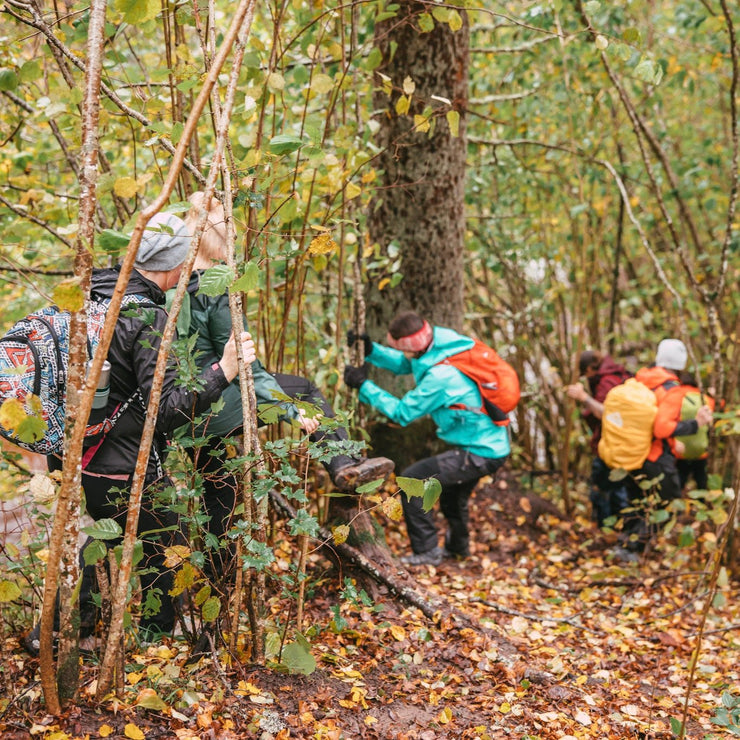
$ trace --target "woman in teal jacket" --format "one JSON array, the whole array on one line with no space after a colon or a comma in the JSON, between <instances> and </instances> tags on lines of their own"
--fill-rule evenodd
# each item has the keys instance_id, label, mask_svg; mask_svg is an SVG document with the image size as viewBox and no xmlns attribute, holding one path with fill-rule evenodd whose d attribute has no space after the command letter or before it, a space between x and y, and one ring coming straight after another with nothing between
<instances>
[{"instance_id":1,"label":"woman in teal jacket","mask_svg":"<svg viewBox=\"0 0 740 740\"><path fill-rule=\"evenodd\" d=\"M401 560L410 565L439 564L445 556L469 556L468 507L469 497L481 477L494 474L511 452L508 427L496 425L489 416L481 411L482 399L476 383L444 360L473 347L473 340L447 328L433 327L414 312L404 312L390 323L386 347L365 338L366 362L399 375L413 374L417 386L399 399L367 378L367 366L345 368L345 382L351 387L359 388L359 400L371 405L395 423L405 426L428 414L436 423L438 437L453 448L440 454L415 462L400 474L405 477L421 479L436 477L441 485L440 508L448 523L444 548L439 547L437 531L432 513L423 511L421 497L402 497L404 514L413 554Z\"/></svg>"}]
</instances>

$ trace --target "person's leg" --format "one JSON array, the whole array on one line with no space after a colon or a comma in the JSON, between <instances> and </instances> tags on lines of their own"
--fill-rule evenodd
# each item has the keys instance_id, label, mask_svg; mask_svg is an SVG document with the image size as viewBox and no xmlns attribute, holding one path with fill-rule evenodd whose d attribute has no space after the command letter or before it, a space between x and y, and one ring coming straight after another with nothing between
<instances>
[{"instance_id":1,"label":"person's leg","mask_svg":"<svg viewBox=\"0 0 740 740\"><path fill-rule=\"evenodd\" d=\"M233 542L225 542L224 536L230 527L238 492L238 480L234 473L224 468L226 452L220 440L213 440L196 451L190 448L189 453L201 477L203 489L201 502L203 511L207 517L204 527L206 534L204 572L213 584L229 579L235 571L235 546Z\"/></svg>"},{"instance_id":2,"label":"person's leg","mask_svg":"<svg viewBox=\"0 0 740 740\"><path fill-rule=\"evenodd\" d=\"M342 491L351 492L364 483L387 476L394 470L394 463L387 458L379 457L361 459L356 457L341 453L332 457L324 466L334 484ZM305 377L275 372L273 375L281 388L290 398L310 403L320 409L325 418L335 419L335 412L318 387L311 381ZM313 442L328 441L341 442L350 439L346 429L340 425L328 431L321 428L308 438Z\"/></svg>"},{"instance_id":3,"label":"person's leg","mask_svg":"<svg viewBox=\"0 0 740 740\"><path fill-rule=\"evenodd\" d=\"M609 469L600 457L595 456L592 461L591 475L589 479L590 488L589 492L589 496L592 506L592 519L596 522L599 527L603 527L606 519L613 515L611 497L611 492L609 484Z\"/></svg>"},{"instance_id":4,"label":"person's leg","mask_svg":"<svg viewBox=\"0 0 740 740\"><path fill-rule=\"evenodd\" d=\"M440 508L447 521L447 531L445 537L445 547L449 554L467 557L470 551L470 541L468 525L469 519L469 498L482 476L494 474L504 460L484 458L461 450L450 450L438 456L439 473L437 476L442 486L442 492L440 498Z\"/></svg>"},{"instance_id":5,"label":"person's leg","mask_svg":"<svg viewBox=\"0 0 740 740\"><path fill-rule=\"evenodd\" d=\"M417 554L429 552L438 548L438 534L432 511L424 511L422 497L409 497L401 491L401 501L408 534L413 552ZM401 473L401 477L424 479L439 475L440 470L437 455L413 463Z\"/></svg>"},{"instance_id":6,"label":"person's leg","mask_svg":"<svg viewBox=\"0 0 740 740\"><path fill-rule=\"evenodd\" d=\"M692 468L692 473L698 490L708 490L708 459L706 458L690 461L693 463Z\"/></svg>"}]
</instances>

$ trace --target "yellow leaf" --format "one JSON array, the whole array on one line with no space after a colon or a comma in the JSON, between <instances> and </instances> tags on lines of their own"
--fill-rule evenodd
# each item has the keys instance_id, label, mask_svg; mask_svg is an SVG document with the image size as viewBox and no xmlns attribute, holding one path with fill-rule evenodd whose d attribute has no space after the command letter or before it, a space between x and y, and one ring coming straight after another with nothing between
<instances>
[{"instance_id":1,"label":"yellow leaf","mask_svg":"<svg viewBox=\"0 0 740 740\"><path fill-rule=\"evenodd\" d=\"M127 682L131 685L134 685L143 678L143 672L131 672L126 675Z\"/></svg>"},{"instance_id":2,"label":"yellow leaf","mask_svg":"<svg viewBox=\"0 0 740 740\"><path fill-rule=\"evenodd\" d=\"M12 430L18 427L24 421L27 416L22 402L15 398L9 398L4 401L0 407L0 425L8 430Z\"/></svg>"},{"instance_id":3,"label":"yellow leaf","mask_svg":"<svg viewBox=\"0 0 740 740\"><path fill-rule=\"evenodd\" d=\"M393 497L391 498L386 498L382 504L382 508L385 515L393 521L401 521L403 515L403 511L401 503L397 498Z\"/></svg>"},{"instance_id":4,"label":"yellow leaf","mask_svg":"<svg viewBox=\"0 0 740 740\"><path fill-rule=\"evenodd\" d=\"M361 181L364 185L375 181L377 174L375 169L371 169L370 171L364 173L361 177Z\"/></svg>"},{"instance_id":5,"label":"yellow leaf","mask_svg":"<svg viewBox=\"0 0 740 740\"><path fill-rule=\"evenodd\" d=\"M460 116L457 110L449 110L446 114L446 119L450 128L450 132L453 137L459 137L459 128Z\"/></svg>"},{"instance_id":6,"label":"yellow leaf","mask_svg":"<svg viewBox=\"0 0 740 740\"><path fill-rule=\"evenodd\" d=\"M168 568L174 568L188 558L191 552L190 548L184 545L175 545L165 549L165 566Z\"/></svg>"},{"instance_id":7,"label":"yellow leaf","mask_svg":"<svg viewBox=\"0 0 740 740\"><path fill-rule=\"evenodd\" d=\"M348 199L352 199L360 195L362 191L360 187L352 182L346 184L345 190L345 194Z\"/></svg>"},{"instance_id":8,"label":"yellow leaf","mask_svg":"<svg viewBox=\"0 0 740 740\"><path fill-rule=\"evenodd\" d=\"M403 85L403 91L405 95L410 96L415 92L415 83L411 77L407 76L404 80Z\"/></svg>"},{"instance_id":9,"label":"yellow leaf","mask_svg":"<svg viewBox=\"0 0 740 740\"><path fill-rule=\"evenodd\" d=\"M99 729L99 736L103 738L107 737L115 732L114 728L104 723Z\"/></svg>"},{"instance_id":10,"label":"yellow leaf","mask_svg":"<svg viewBox=\"0 0 740 740\"><path fill-rule=\"evenodd\" d=\"M349 537L350 529L348 525L340 525L333 528L332 532L334 544L341 544L347 541L348 537Z\"/></svg>"},{"instance_id":11,"label":"yellow leaf","mask_svg":"<svg viewBox=\"0 0 740 740\"><path fill-rule=\"evenodd\" d=\"M312 90L318 93L326 93L330 91L334 88L334 81L328 74L316 74L311 82L311 90Z\"/></svg>"},{"instance_id":12,"label":"yellow leaf","mask_svg":"<svg viewBox=\"0 0 740 740\"><path fill-rule=\"evenodd\" d=\"M167 708L167 706L164 701L160 698L154 689L150 688L144 688L139 693L136 700L136 705L139 706L156 711L161 711Z\"/></svg>"},{"instance_id":13,"label":"yellow leaf","mask_svg":"<svg viewBox=\"0 0 740 740\"><path fill-rule=\"evenodd\" d=\"M52 295L53 302L62 310L71 311L79 311L83 306L85 296L77 278L74 278L61 281L53 290Z\"/></svg>"},{"instance_id":14,"label":"yellow leaf","mask_svg":"<svg viewBox=\"0 0 740 740\"><path fill-rule=\"evenodd\" d=\"M333 252L337 249L337 245L328 232L324 232L313 239L309 244L308 253L312 255L323 254L327 254Z\"/></svg>"},{"instance_id":15,"label":"yellow leaf","mask_svg":"<svg viewBox=\"0 0 740 740\"><path fill-rule=\"evenodd\" d=\"M427 132L430 128L430 124L429 120L426 116L420 115L414 115L414 125L415 129L422 133Z\"/></svg>"},{"instance_id":16,"label":"yellow leaf","mask_svg":"<svg viewBox=\"0 0 740 740\"><path fill-rule=\"evenodd\" d=\"M445 707L440 713L437 718L437 721L441 724L447 724L451 722L452 718L452 712L449 707Z\"/></svg>"},{"instance_id":17,"label":"yellow leaf","mask_svg":"<svg viewBox=\"0 0 740 740\"><path fill-rule=\"evenodd\" d=\"M390 629L392 635L396 641L402 641L406 639L407 635L405 629L399 625L393 624Z\"/></svg>"},{"instance_id":18,"label":"yellow leaf","mask_svg":"<svg viewBox=\"0 0 740 740\"><path fill-rule=\"evenodd\" d=\"M401 96L398 100L395 107L396 113L399 115L404 115L409 112L410 104L410 98L405 96Z\"/></svg>"},{"instance_id":19,"label":"yellow leaf","mask_svg":"<svg viewBox=\"0 0 740 740\"><path fill-rule=\"evenodd\" d=\"M20 596L22 592L21 591L17 584L11 581L3 580L5 581L0 581L0 603L7 603L11 602Z\"/></svg>"},{"instance_id":20,"label":"yellow leaf","mask_svg":"<svg viewBox=\"0 0 740 740\"><path fill-rule=\"evenodd\" d=\"M132 723L130 723L125 726L124 732L125 736L131 740L144 740L145 735L139 727Z\"/></svg>"},{"instance_id":21,"label":"yellow leaf","mask_svg":"<svg viewBox=\"0 0 740 740\"><path fill-rule=\"evenodd\" d=\"M127 198L132 198L137 194L138 188L136 180L131 177L121 177L116 180L113 187L114 193L120 197Z\"/></svg>"},{"instance_id":22,"label":"yellow leaf","mask_svg":"<svg viewBox=\"0 0 740 740\"><path fill-rule=\"evenodd\" d=\"M281 91L285 88L285 81L282 75L276 72L272 72L268 77L267 82L268 87L272 92Z\"/></svg>"},{"instance_id":23,"label":"yellow leaf","mask_svg":"<svg viewBox=\"0 0 740 740\"><path fill-rule=\"evenodd\" d=\"M500 705L499 709L499 713L505 714L511 711L511 706L508 702L504 702Z\"/></svg>"},{"instance_id":24,"label":"yellow leaf","mask_svg":"<svg viewBox=\"0 0 740 740\"><path fill-rule=\"evenodd\" d=\"M463 27L463 23L462 18L456 10L451 10L448 20L448 24L451 30L455 32L459 30Z\"/></svg>"},{"instance_id":25,"label":"yellow leaf","mask_svg":"<svg viewBox=\"0 0 740 740\"><path fill-rule=\"evenodd\" d=\"M381 291L390 283L390 278L384 278L379 282L378 286L378 290Z\"/></svg>"}]
</instances>

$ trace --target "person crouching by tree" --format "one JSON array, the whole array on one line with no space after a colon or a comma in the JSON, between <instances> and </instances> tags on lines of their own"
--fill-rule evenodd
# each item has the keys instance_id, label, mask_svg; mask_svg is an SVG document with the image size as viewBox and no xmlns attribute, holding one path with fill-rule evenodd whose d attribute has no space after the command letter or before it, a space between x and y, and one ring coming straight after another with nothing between
<instances>
[{"instance_id":1,"label":"person crouching by tree","mask_svg":"<svg viewBox=\"0 0 740 740\"><path fill-rule=\"evenodd\" d=\"M190 336L196 335L194 350L197 364L206 369L219 355L232 330L232 319L227 292L214 296L199 291L204 272L227 259L227 232L223 205L215 197L206 203L203 192L196 192L189 198L192 206L184 220L194 230L204 210L207 214L203 236L188 287L189 310L183 309L185 323L178 322L178 333ZM238 498L239 484L237 475L225 466L229 454L223 441L242 434L244 422L238 380L234 380L223 393L224 404L220 412L208 416L196 433L208 436L208 442L196 451L189 450L203 479L203 504L208 517L206 530L221 541L230 528ZM281 419L294 422L307 434L312 442L343 442L349 439L347 430L339 425L331 429L321 428L320 418L331 419L336 415L321 391L311 380L297 375L268 372L259 360L254 359L251 365L257 402L259 408L280 406ZM339 452L331 456L324 465L335 487L344 492L353 492L356 487L373 480L386 477L393 471L394 463L386 457L363 458ZM235 547L231 547L213 556L214 562L205 564L210 577L233 575ZM305 410L306 406L318 408L319 416Z\"/></svg>"},{"instance_id":2,"label":"person crouching by tree","mask_svg":"<svg viewBox=\"0 0 740 740\"><path fill-rule=\"evenodd\" d=\"M565 386L567 395L582 404L581 415L592 432L590 444L593 455L591 475L589 481L591 487L589 495L592 506L592 517L601 528L607 519L618 516L621 510L629 504L627 490L622 482L610 480L608 467L598 455L598 445L601 434L601 420L603 412L603 404L607 394L612 388L624 382L631 374L610 356L594 350L586 350L579 355L579 370L581 377L585 378L590 394L581 382Z\"/></svg>"},{"instance_id":3,"label":"person crouching by tree","mask_svg":"<svg viewBox=\"0 0 740 740\"><path fill-rule=\"evenodd\" d=\"M402 496L403 511L413 554L403 557L402 562L407 565L440 564L445 557L466 557L470 554L469 515L468 508L469 498L481 477L495 474L510 454L509 430L504 426L497 426L487 414L481 411L482 399L477 384L452 365L442 364L445 359L471 348L474 341L448 328L432 326L415 312L400 313L390 324L385 347L364 336L366 362L362 367L349 366L345 367L344 380L348 386L359 390L359 400L374 407L392 421L403 426L429 414L437 425L437 436L453 448L442 453L416 462L400 473L405 477L420 479L437 478L441 485L440 508L447 521L444 547L440 547L433 513L423 511L421 498ZM368 379L368 363L398 375L412 374L417 385L400 399Z\"/></svg>"},{"instance_id":4,"label":"person crouching by tree","mask_svg":"<svg viewBox=\"0 0 740 740\"><path fill-rule=\"evenodd\" d=\"M125 294L145 298L147 302L127 309L125 297L106 358L111 365L108 417L118 406L128 405L96 449L91 447L81 475L87 512L94 520L113 519L124 529L126 524L128 496L135 469L162 336L167 319L165 292L176 285L193 236L187 225L175 215L159 213L147 223ZM158 501L158 495L173 485L161 467L167 451L167 438L193 415L207 411L238 374L236 341L241 342L244 361L250 363L257 358L250 333L242 332L239 337L229 336L217 358L200 372L200 391L187 390L178 383L178 369L174 360L168 361L163 382L155 432L147 463L145 485L138 525L138 535L143 541L143 560L141 564L142 616L138 626L141 640L154 640L159 634L172 632L176 619L175 601L170 594L174 584L174 573L165 563L165 549L172 544L173 532L177 530L177 516L168 505ZM92 634L96 618L96 608L91 591L95 566L85 566L80 597L81 636ZM118 267L94 270L90 297L100 301L112 298L120 272ZM37 654L40 627L38 623L23 641L30 653ZM52 456L49 460L49 469L61 469L62 461ZM114 547L119 541L109 540L107 546Z\"/></svg>"}]
</instances>

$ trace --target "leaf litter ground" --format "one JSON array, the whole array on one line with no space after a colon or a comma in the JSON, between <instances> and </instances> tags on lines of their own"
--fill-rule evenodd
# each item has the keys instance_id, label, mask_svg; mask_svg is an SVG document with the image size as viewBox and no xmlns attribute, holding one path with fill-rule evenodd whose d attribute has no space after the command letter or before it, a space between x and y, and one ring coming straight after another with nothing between
<instances>
[{"instance_id":1,"label":"leaf litter ground","mask_svg":"<svg viewBox=\"0 0 740 740\"><path fill-rule=\"evenodd\" d=\"M471 502L472 557L413 569L417 589L450 605L453 613L435 621L393 598L382 586L370 604L342 602L340 630L335 619L341 586L351 573L317 550L309 558L310 593L304 616L318 668L308 676L206 658L188 667L186 645L175 641L128 654L126 701L97 705L93 702L97 665L83 661L81 701L58 719L44 716L36 662L21 651L17 639L6 640L2 673L5 710L0 719L3 740L94 738L171 738L180 740L394 738L410 740L513 738L540 740L594 738L613 740L670 738L684 711L691 659L707 594L703 558L665 542L636 565L616 562L610 552L615 539L595 529L585 518L563 521L545 500L524 490L518 477L511 473L503 480L479 488ZM740 621L736 602L710 608L689 705L686 738L728 737L728 732L713 721L725 690L738 692ZM388 545L399 556L408 551L404 526L386 520ZM277 620L290 612L291 601L275 596L269 604ZM286 549L280 565L286 570L294 555Z\"/></svg>"}]
</instances>

